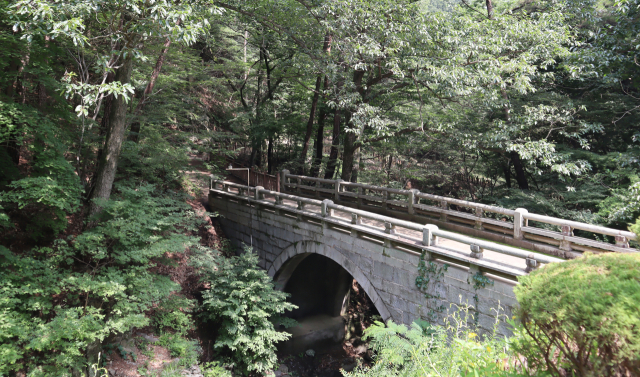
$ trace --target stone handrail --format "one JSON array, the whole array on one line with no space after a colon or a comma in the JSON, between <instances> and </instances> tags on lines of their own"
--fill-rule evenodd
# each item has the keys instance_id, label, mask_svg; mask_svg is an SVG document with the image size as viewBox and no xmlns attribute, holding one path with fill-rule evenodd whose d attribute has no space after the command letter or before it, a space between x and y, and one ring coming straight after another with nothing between
<instances>
[{"instance_id":1,"label":"stone handrail","mask_svg":"<svg viewBox=\"0 0 640 377\"><path fill-rule=\"evenodd\" d=\"M514 276L522 275L544 264L563 261L558 258L470 237L440 229L436 226L431 224L424 225L349 207L336 204L330 200L317 200L265 189L259 186L255 188L212 179L210 189L218 193L227 195L231 198L241 198L258 205L271 206L275 211L286 210L310 217L314 217L326 222L343 227L348 227L353 234L364 233L384 239L388 242L393 242L419 248L433 254L462 260L476 266ZM517 257L525 260L527 268L525 269L483 259L483 250L488 250L501 254ZM447 239L469 245L470 255L466 256L459 252L439 246L439 238ZM421 232L423 237L419 239L397 233L398 228ZM377 228L362 224L362 219L369 219L384 223L384 229ZM351 221L334 215L334 211L340 211L351 215ZM307 205L319 207L319 213L308 210ZM297 208L286 204L285 200L296 202ZM273 201L267 200L265 196L273 197ZM238 193L229 190L234 188Z\"/></svg>"},{"instance_id":2,"label":"stone handrail","mask_svg":"<svg viewBox=\"0 0 640 377\"><path fill-rule=\"evenodd\" d=\"M364 184L295 175L284 169L280 174L280 191L322 198L330 198L336 202L359 207L365 207L369 210L417 221L432 219L442 227L456 227L458 231L462 224L467 227L473 226L472 234L500 241L513 245L571 258L585 251L598 252L636 252L640 250L629 247L629 240L637 240L637 236L630 232L547 216L530 213L525 209L519 208L515 210L457 199L423 193L416 189L410 190L395 189ZM573 235L574 228L604 236L611 236L615 238L615 244ZM546 229L529 223L530 221L542 224L548 228L559 227L561 231ZM468 212L456 210L460 208L466 208ZM430 203L421 203L421 199Z\"/></svg>"}]
</instances>

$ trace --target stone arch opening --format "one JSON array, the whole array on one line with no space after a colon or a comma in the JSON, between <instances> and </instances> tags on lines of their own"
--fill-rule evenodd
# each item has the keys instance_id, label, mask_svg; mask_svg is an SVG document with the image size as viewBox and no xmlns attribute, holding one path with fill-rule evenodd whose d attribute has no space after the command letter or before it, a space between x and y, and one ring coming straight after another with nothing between
<instances>
[{"instance_id":1,"label":"stone arch opening","mask_svg":"<svg viewBox=\"0 0 640 377\"><path fill-rule=\"evenodd\" d=\"M347 312L350 298L355 298L358 291L358 298L367 298L375 315L379 314L385 321L389 316L386 307L366 277L357 266L335 250L323 247L319 244L299 243L283 251L287 259L277 258L274 264L279 269L273 275L277 288L290 294L289 300L299 308L286 315L298 321L301 325L287 330L293 335L292 339L279 346L281 351L296 354L310 348L321 349L340 343L353 335L360 319L350 318L354 314ZM369 292L364 288L369 286ZM276 271L274 267L270 272ZM359 287L353 283L358 282Z\"/></svg>"}]
</instances>

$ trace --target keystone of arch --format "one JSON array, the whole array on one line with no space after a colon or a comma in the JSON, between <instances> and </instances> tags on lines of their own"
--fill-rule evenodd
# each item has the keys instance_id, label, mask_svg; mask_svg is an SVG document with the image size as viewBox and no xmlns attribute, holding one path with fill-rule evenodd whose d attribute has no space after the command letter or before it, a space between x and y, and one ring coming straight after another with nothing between
<instances>
[{"instance_id":1,"label":"keystone of arch","mask_svg":"<svg viewBox=\"0 0 640 377\"><path fill-rule=\"evenodd\" d=\"M307 256L313 254L320 254L332 260L337 263L349 273L360 285L371 300L385 322L390 319L399 320L392 317L386 305L368 278L356 264L351 261L348 257L334 248L325 246L325 244L312 241L302 241L292 244L286 248L277 256L268 270L268 274L277 281L280 289L282 289L299 263ZM285 266L291 263L295 264L291 266Z\"/></svg>"}]
</instances>

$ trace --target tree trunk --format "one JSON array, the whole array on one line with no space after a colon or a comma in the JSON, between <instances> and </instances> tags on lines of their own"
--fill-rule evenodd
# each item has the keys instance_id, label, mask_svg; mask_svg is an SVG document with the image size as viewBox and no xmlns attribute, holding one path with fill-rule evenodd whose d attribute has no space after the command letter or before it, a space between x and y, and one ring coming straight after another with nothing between
<instances>
[{"instance_id":1,"label":"tree trunk","mask_svg":"<svg viewBox=\"0 0 640 377\"><path fill-rule=\"evenodd\" d=\"M320 167L322 162L324 143L323 145L324 131L324 126L327 114L327 110L326 103L323 103L323 105L320 109L318 120L318 125L315 143L314 142L315 152L315 158L312 165L310 176L316 177L319 175ZM325 76L323 88L324 90L328 89L329 82L327 76Z\"/></svg>"},{"instance_id":2,"label":"tree trunk","mask_svg":"<svg viewBox=\"0 0 640 377\"><path fill-rule=\"evenodd\" d=\"M353 172L354 166L354 161L356 151L357 153L357 148L356 144L358 135L354 132L346 132L344 139L343 158L342 170L341 177L344 181L351 181L351 176ZM345 125L345 130L349 126L351 115L347 110L346 114Z\"/></svg>"},{"instance_id":3,"label":"tree trunk","mask_svg":"<svg viewBox=\"0 0 640 377\"><path fill-rule=\"evenodd\" d=\"M516 174L516 180L520 189L524 190L528 190L529 186L524 167L518 153L515 151L511 151L511 159L513 163Z\"/></svg>"},{"instance_id":4,"label":"tree trunk","mask_svg":"<svg viewBox=\"0 0 640 377\"><path fill-rule=\"evenodd\" d=\"M356 183L358 182L358 178L359 172L362 167L362 149L360 144L358 143L355 147L354 159L354 163L351 176L350 179L351 182Z\"/></svg>"},{"instance_id":5,"label":"tree trunk","mask_svg":"<svg viewBox=\"0 0 640 377\"><path fill-rule=\"evenodd\" d=\"M140 115L149 95L151 95L156 82L164 62L166 55L171 44L171 38L166 38L164 45L157 60L148 83L144 91L141 99L138 103L133 113L135 117ZM128 140L133 141L137 143L139 139L139 134L141 126L139 121L136 121L131 124Z\"/></svg>"},{"instance_id":6,"label":"tree trunk","mask_svg":"<svg viewBox=\"0 0 640 377\"><path fill-rule=\"evenodd\" d=\"M270 136L268 139L267 158L268 170L268 174L271 174L273 170L273 137Z\"/></svg>"},{"instance_id":7,"label":"tree trunk","mask_svg":"<svg viewBox=\"0 0 640 377\"><path fill-rule=\"evenodd\" d=\"M511 175L510 164L508 161L507 163L504 167L503 165L503 170L505 177L506 185L509 190L512 186L511 181Z\"/></svg>"},{"instance_id":8,"label":"tree trunk","mask_svg":"<svg viewBox=\"0 0 640 377\"><path fill-rule=\"evenodd\" d=\"M306 157L308 152L309 146L310 141L313 130L313 125L315 117L315 114L317 107L322 80L322 76L318 76L316 81L315 90L312 101L305 136L303 142L303 148L299 158L299 163L298 174L304 174L304 165L306 161Z\"/></svg>"},{"instance_id":9,"label":"tree trunk","mask_svg":"<svg viewBox=\"0 0 640 377\"><path fill-rule=\"evenodd\" d=\"M319 75L316 80L315 91L313 98L306 131L305 136L303 143L303 149L299 161L300 166L299 169L299 174L304 174L304 169L307 155L309 147L309 144L313 129L313 123L317 106L317 103L319 98L320 86L322 82L322 75ZM329 54L331 51L332 36L327 33L324 38L323 49L323 54ZM325 83L328 83L328 80L325 75Z\"/></svg>"},{"instance_id":10,"label":"tree trunk","mask_svg":"<svg viewBox=\"0 0 640 377\"><path fill-rule=\"evenodd\" d=\"M337 108L334 114L333 123L332 138L332 142L329 159L327 163L327 167L325 171L324 179L332 179L335 173L339 151L340 132L340 128L341 120L340 112Z\"/></svg>"},{"instance_id":11,"label":"tree trunk","mask_svg":"<svg viewBox=\"0 0 640 377\"><path fill-rule=\"evenodd\" d=\"M344 181L351 181L351 177L354 167L354 155L356 151L355 143L357 139L357 135L353 132L347 132L344 138L343 163L341 177Z\"/></svg>"},{"instance_id":12,"label":"tree trunk","mask_svg":"<svg viewBox=\"0 0 640 377\"><path fill-rule=\"evenodd\" d=\"M93 216L100 212L101 208L95 201L97 199L109 199L113 185L117 168L118 159L123 141L125 136L126 126L127 105L124 100L123 95L111 100L105 144L99 163L95 185L90 197L91 198L89 217ZM132 57L128 56L125 60L120 68L116 72L115 80L124 84L129 83L132 69Z\"/></svg>"}]
</instances>

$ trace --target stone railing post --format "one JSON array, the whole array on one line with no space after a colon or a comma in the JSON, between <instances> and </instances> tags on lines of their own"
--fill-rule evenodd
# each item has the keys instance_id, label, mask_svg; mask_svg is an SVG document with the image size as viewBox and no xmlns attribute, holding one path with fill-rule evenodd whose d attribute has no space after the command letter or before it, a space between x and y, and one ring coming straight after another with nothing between
<instances>
[{"instance_id":1,"label":"stone railing post","mask_svg":"<svg viewBox=\"0 0 640 377\"><path fill-rule=\"evenodd\" d=\"M321 208L321 213L322 217L331 217L334 215L334 211L331 207L330 209L329 206L335 204L330 200L326 199L322 201Z\"/></svg>"},{"instance_id":2,"label":"stone railing post","mask_svg":"<svg viewBox=\"0 0 640 377\"><path fill-rule=\"evenodd\" d=\"M475 210L475 214L478 219L475 221L475 225L474 228L478 230L483 230L483 223L481 219L483 218L483 209L479 207L478 206Z\"/></svg>"},{"instance_id":3,"label":"stone railing post","mask_svg":"<svg viewBox=\"0 0 640 377\"><path fill-rule=\"evenodd\" d=\"M514 229L513 238L517 240L521 240L524 239L524 233L521 228L525 225L524 217L528 212L528 210L523 208L518 208L515 210L514 219Z\"/></svg>"},{"instance_id":4,"label":"stone railing post","mask_svg":"<svg viewBox=\"0 0 640 377\"><path fill-rule=\"evenodd\" d=\"M624 236L618 235L620 236L615 236L615 244L617 247L624 248L629 248L629 240Z\"/></svg>"},{"instance_id":5,"label":"stone railing post","mask_svg":"<svg viewBox=\"0 0 640 377\"><path fill-rule=\"evenodd\" d=\"M362 208L361 207L363 203L362 195L364 194L364 190L362 187L358 187L357 190L358 194L357 195L357 204L358 208Z\"/></svg>"},{"instance_id":6,"label":"stone railing post","mask_svg":"<svg viewBox=\"0 0 640 377\"><path fill-rule=\"evenodd\" d=\"M390 234L396 234L396 226L393 224L389 222L385 222L385 233Z\"/></svg>"},{"instance_id":7,"label":"stone railing post","mask_svg":"<svg viewBox=\"0 0 640 377\"><path fill-rule=\"evenodd\" d=\"M436 237L433 233L433 232L438 230L437 226L432 224L428 224L424 226L423 231L423 240L422 242L424 246L436 246L438 243L437 235Z\"/></svg>"},{"instance_id":8,"label":"stone railing post","mask_svg":"<svg viewBox=\"0 0 640 377\"><path fill-rule=\"evenodd\" d=\"M409 194L407 198L408 206L407 205L408 212L411 216L415 214L415 209L414 207L416 199L416 194L420 191L416 189L412 189Z\"/></svg>"},{"instance_id":9,"label":"stone railing post","mask_svg":"<svg viewBox=\"0 0 640 377\"><path fill-rule=\"evenodd\" d=\"M290 173L290 171L285 169L280 172L281 177L280 180L280 191L281 193L285 193L287 189L286 186L286 185L288 182L287 174L288 176Z\"/></svg>"},{"instance_id":10,"label":"stone railing post","mask_svg":"<svg viewBox=\"0 0 640 377\"><path fill-rule=\"evenodd\" d=\"M210 175L210 183L209 187L210 191L212 189L214 189L214 176L212 175Z\"/></svg>"},{"instance_id":11,"label":"stone railing post","mask_svg":"<svg viewBox=\"0 0 640 377\"><path fill-rule=\"evenodd\" d=\"M255 200L260 200L264 199L264 194L259 191L264 190L264 187L262 186L256 186L255 189Z\"/></svg>"},{"instance_id":12,"label":"stone railing post","mask_svg":"<svg viewBox=\"0 0 640 377\"><path fill-rule=\"evenodd\" d=\"M296 178L296 183L297 187L296 187L298 195L301 195L301 182L302 182L301 178Z\"/></svg>"},{"instance_id":13,"label":"stone railing post","mask_svg":"<svg viewBox=\"0 0 640 377\"><path fill-rule=\"evenodd\" d=\"M334 187L335 191L334 196L334 200L339 203L340 199L341 183L344 182L342 179L339 179L335 181Z\"/></svg>"},{"instance_id":14,"label":"stone railing post","mask_svg":"<svg viewBox=\"0 0 640 377\"><path fill-rule=\"evenodd\" d=\"M361 225L362 223L362 219L356 214L351 214L351 224L356 225ZM358 232L356 229L352 228L351 229L351 236L356 237L358 237Z\"/></svg>"},{"instance_id":15,"label":"stone railing post","mask_svg":"<svg viewBox=\"0 0 640 377\"><path fill-rule=\"evenodd\" d=\"M539 266L536 260L534 259L534 255L532 254L531 253L525 261L526 263L527 268L526 266L525 272L529 273L538 268Z\"/></svg>"},{"instance_id":16,"label":"stone railing post","mask_svg":"<svg viewBox=\"0 0 640 377\"><path fill-rule=\"evenodd\" d=\"M443 200L442 200L440 204L441 204L441 207L443 210L443 212L441 212L440 220L444 222L447 222L448 218L447 214L444 211L450 210L449 209L449 205L447 201Z\"/></svg>"},{"instance_id":17,"label":"stone railing post","mask_svg":"<svg viewBox=\"0 0 640 377\"><path fill-rule=\"evenodd\" d=\"M572 241L566 240L563 238L573 236L573 229L568 225L562 225L561 230L563 236L564 236L559 245L559 249L565 251L572 251L571 242Z\"/></svg>"},{"instance_id":18,"label":"stone railing post","mask_svg":"<svg viewBox=\"0 0 640 377\"><path fill-rule=\"evenodd\" d=\"M390 194L388 190L384 190L383 193L382 208L385 210L389 209L388 208L388 201L390 198Z\"/></svg>"},{"instance_id":19,"label":"stone railing post","mask_svg":"<svg viewBox=\"0 0 640 377\"><path fill-rule=\"evenodd\" d=\"M480 246L473 244L471 245L470 246L470 251L471 249L470 257L478 259L482 259L483 257L483 252L484 250Z\"/></svg>"}]
</instances>

